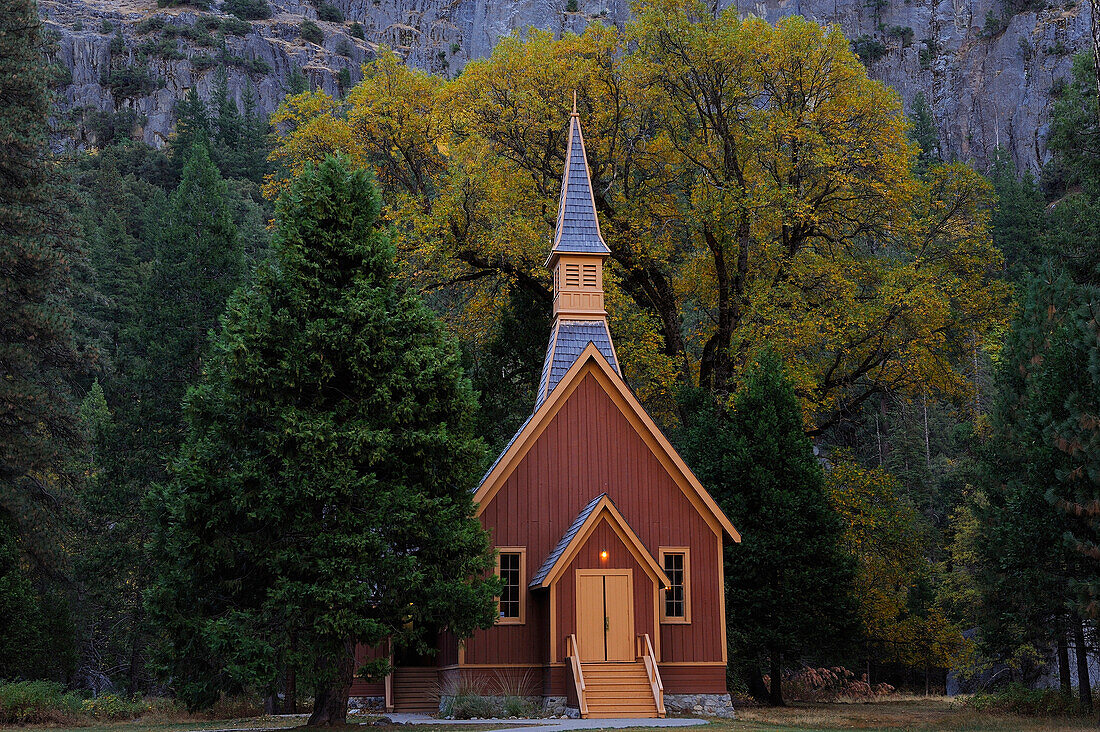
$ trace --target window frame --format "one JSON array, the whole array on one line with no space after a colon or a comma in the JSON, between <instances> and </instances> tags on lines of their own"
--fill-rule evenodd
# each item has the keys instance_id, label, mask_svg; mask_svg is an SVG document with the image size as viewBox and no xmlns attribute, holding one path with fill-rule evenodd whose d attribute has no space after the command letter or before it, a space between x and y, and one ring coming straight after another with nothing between
<instances>
[{"instance_id":1,"label":"window frame","mask_svg":"<svg viewBox=\"0 0 1100 732\"><path fill-rule=\"evenodd\" d=\"M683 556L683 597L684 613L682 617L666 615L667 606L665 597L667 590L662 589L660 596L660 624L691 624L691 594L690 547L682 546L661 546L659 550L659 562L663 572L665 568L665 556L669 554L678 554Z\"/></svg>"},{"instance_id":2,"label":"window frame","mask_svg":"<svg viewBox=\"0 0 1100 732\"><path fill-rule=\"evenodd\" d=\"M526 547L504 546L497 548L495 564L495 575L500 578L501 568L501 554L517 554L519 558L518 617L504 617L500 615L500 597L497 598L497 617L496 624L503 625L524 625L526 621L526 609L527 599L524 584L527 580Z\"/></svg>"}]
</instances>

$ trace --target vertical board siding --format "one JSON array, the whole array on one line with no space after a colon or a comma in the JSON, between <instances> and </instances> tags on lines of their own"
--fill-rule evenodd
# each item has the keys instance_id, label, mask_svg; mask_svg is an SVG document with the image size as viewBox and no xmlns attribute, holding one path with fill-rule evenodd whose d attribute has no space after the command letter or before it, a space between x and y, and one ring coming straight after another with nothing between
<instances>
[{"instance_id":1,"label":"vertical board siding","mask_svg":"<svg viewBox=\"0 0 1100 732\"><path fill-rule=\"evenodd\" d=\"M384 697L384 681L369 681L356 677L353 681L349 694L353 697ZM368 646L360 644L355 647L355 658L357 667L369 661L386 656L384 643L376 646Z\"/></svg>"},{"instance_id":2,"label":"vertical board siding","mask_svg":"<svg viewBox=\"0 0 1100 732\"><path fill-rule=\"evenodd\" d=\"M482 524L490 530L495 546L527 546L527 583L583 507L600 493L607 493L653 557L658 560L659 546L690 546L692 623L688 625L659 625L662 662L721 662L723 646L719 599L721 591L717 564L721 559L715 533L595 378L587 373L481 513ZM546 664L551 641L561 660L564 637L574 623L572 597L575 592L574 568L570 568L558 582L557 638L550 639L547 592L527 592L527 624L496 626L466 641L465 664ZM637 629L642 625L641 618L653 618L653 585L640 566L634 576ZM644 631L653 634L649 620Z\"/></svg>"}]
</instances>

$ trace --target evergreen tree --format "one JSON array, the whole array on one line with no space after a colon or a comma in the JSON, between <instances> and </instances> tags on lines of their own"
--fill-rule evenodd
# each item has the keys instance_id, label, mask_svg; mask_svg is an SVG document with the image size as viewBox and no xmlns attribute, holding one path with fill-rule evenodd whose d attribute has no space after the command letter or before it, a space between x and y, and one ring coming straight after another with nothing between
<instances>
[{"instance_id":1,"label":"evergreen tree","mask_svg":"<svg viewBox=\"0 0 1100 732\"><path fill-rule=\"evenodd\" d=\"M509 294L509 306L498 322L488 342L475 351L471 349L468 355L469 371L475 388L480 394L476 433L489 444L491 454L498 454L531 412L536 396L535 387L538 381L550 326L549 310L544 302L531 296L528 290L513 288Z\"/></svg>"},{"instance_id":2,"label":"evergreen tree","mask_svg":"<svg viewBox=\"0 0 1100 732\"><path fill-rule=\"evenodd\" d=\"M908 117L910 123L909 134L910 140L919 147L919 151L916 163L917 173L925 173L931 166L942 162L938 132L932 111L923 92L919 90L914 97Z\"/></svg>"},{"instance_id":3,"label":"evergreen tree","mask_svg":"<svg viewBox=\"0 0 1100 732\"><path fill-rule=\"evenodd\" d=\"M685 459L743 535L742 543L728 546L725 563L728 635L731 649L749 665L741 669L754 696L765 696L760 674L761 668L771 678L766 697L771 704L783 704L781 681L784 666L805 655L824 660L847 644L857 632L858 611L851 595L854 575L854 562L842 549L842 528L839 516L829 505L825 491L823 471L803 430L801 407L777 355L767 351L752 367L744 386L735 394L733 412L726 412L700 391L686 397L683 413L690 416L682 431L682 447Z\"/></svg>"},{"instance_id":4,"label":"evergreen tree","mask_svg":"<svg viewBox=\"0 0 1100 732\"><path fill-rule=\"evenodd\" d=\"M245 266L241 243L228 206L227 186L210 158L205 145L201 142L195 144L184 167L180 184L170 197L161 224L151 274L143 298L143 318L140 337L144 351L144 392L142 401L153 411L145 414L146 423L177 434L181 431L181 402L187 386L197 381L209 331L215 326L229 296L244 278ZM180 442L177 438L168 440L168 454L173 453Z\"/></svg>"},{"instance_id":5,"label":"evergreen tree","mask_svg":"<svg viewBox=\"0 0 1100 732\"><path fill-rule=\"evenodd\" d=\"M69 385L78 363L71 332L70 269L79 251L60 202L64 197L48 156L46 140L48 105L43 63L39 52L40 27L33 0L0 0L0 291L3 295L0 311L0 521L14 521L23 549L30 549L40 559L56 553L48 529L56 525L54 513L67 482L66 455L81 441Z\"/></svg>"},{"instance_id":6,"label":"evergreen tree","mask_svg":"<svg viewBox=\"0 0 1100 732\"><path fill-rule=\"evenodd\" d=\"M1044 228L1043 221L1045 202L1037 184L1029 171L1020 176L1009 152L999 147L995 150L989 176L999 199L991 214L992 233L994 242L1004 255L1006 268L1011 279L1018 281L1041 262L1042 251L1040 243Z\"/></svg>"},{"instance_id":7,"label":"evergreen tree","mask_svg":"<svg viewBox=\"0 0 1100 732\"><path fill-rule=\"evenodd\" d=\"M377 224L380 198L366 173L330 157L317 167L309 166L278 204L278 234L271 264L260 269L254 286L231 299L205 380L188 395L189 434L176 463L174 483L150 504L162 508L155 555L163 560L150 603L168 631L170 670L191 705L212 701L219 689L245 684L271 690L278 668L289 668L314 691L316 701L310 724L343 724L354 667L354 644L393 639L398 646L423 646L442 627L462 638L494 621L496 582L484 576L492 564L488 538L474 517L471 493L483 447L471 434L476 406L470 383L462 376L457 350L424 304L395 286L394 249Z\"/></svg>"},{"instance_id":8,"label":"evergreen tree","mask_svg":"<svg viewBox=\"0 0 1100 732\"><path fill-rule=\"evenodd\" d=\"M1005 344L998 373L998 397L991 415L991 430L984 452L984 488L975 509L980 525L977 547L982 562L977 575L982 608L978 616L982 644L990 655L1014 658L1024 681L1034 680L1042 656L1057 650L1062 666L1069 664L1065 654L1066 634L1081 631L1081 615L1067 612L1072 578L1079 574L1081 562L1063 542L1066 520L1047 499L1047 493L1069 465L1047 434L1052 424L1066 418L1065 403L1087 368L1066 349L1067 320L1085 293L1062 272L1048 266L1041 274L1029 278L1022 306ZM1088 683L1082 684L1082 699L1088 707Z\"/></svg>"}]
</instances>

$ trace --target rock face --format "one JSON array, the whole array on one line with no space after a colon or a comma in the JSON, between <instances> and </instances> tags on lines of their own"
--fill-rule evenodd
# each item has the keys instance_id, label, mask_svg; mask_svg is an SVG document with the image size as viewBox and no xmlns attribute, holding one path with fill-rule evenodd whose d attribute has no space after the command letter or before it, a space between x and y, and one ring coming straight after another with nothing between
<instances>
[{"instance_id":1,"label":"rock face","mask_svg":"<svg viewBox=\"0 0 1100 732\"><path fill-rule=\"evenodd\" d=\"M383 44L399 51L409 64L435 73L453 74L471 59L487 56L498 38L530 26L561 32L579 32L592 20L621 25L628 18L629 0L329 0L345 21L319 21L318 7L307 0L271 0L272 18L242 24L224 11L222 0L202 12L186 6L158 9L155 0L40 0L39 11L55 41L54 60L71 70L71 83L61 89L62 135L79 146L97 145L107 119L134 126L146 143L162 146L174 125L173 105L193 87L209 99L221 61L228 60L228 89L242 107L250 95L259 113L271 113L290 89L295 70L300 70L311 86L335 94L361 77L360 67ZM1037 170L1046 157L1044 142L1055 88L1069 78L1073 53L1089 47L1090 0L1052 0L1063 3L1008 15L1002 0L734 0L738 12L775 20L794 13L839 27L849 38L860 39L871 75L897 88L908 109L917 93L923 92L936 118L944 157L969 160L983 168L997 145L1007 148L1019 166ZM313 43L302 38L302 21L315 22L323 36ZM364 39L354 38L352 22L360 24Z\"/></svg>"}]
</instances>

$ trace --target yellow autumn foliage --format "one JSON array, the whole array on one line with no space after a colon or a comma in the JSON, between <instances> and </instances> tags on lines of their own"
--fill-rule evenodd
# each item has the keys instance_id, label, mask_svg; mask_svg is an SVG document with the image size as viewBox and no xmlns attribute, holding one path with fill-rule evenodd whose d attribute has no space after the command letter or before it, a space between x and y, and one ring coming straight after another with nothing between
<instances>
[{"instance_id":1,"label":"yellow autumn foliage","mask_svg":"<svg viewBox=\"0 0 1100 732\"><path fill-rule=\"evenodd\" d=\"M774 25L728 11L716 14L694 0L651 0L636 6L634 20L622 31L594 23L581 36L534 31L501 40L490 58L473 62L449 81L410 69L385 50L364 69L365 79L341 102L316 92L290 97L275 114L277 172L268 179L265 192L274 197L304 164L337 150L376 170L407 280L447 302L447 317L459 336L478 341L489 331L512 288L522 288L549 305L549 278L543 267L556 215L569 110L576 93L602 231L610 247L607 308L627 376L644 401L665 423L676 419L674 398L679 384L703 385L722 395L737 389L746 363L768 342L782 355L804 405L807 430L817 431L852 416L872 394L926 387L949 396L963 396L969 388L966 355L1005 322L1007 290L996 277L1002 259L989 237L990 187L963 165L942 166L918 178L899 97L869 77L840 32L794 16Z\"/></svg>"},{"instance_id":2,"label":"yellow autumn foliage","mask_svg":"<svg viewBox=\"0 0 1100 732\"><path fill-rule=\"evenodd\" d=\"M843 542L856 563L855 595L859 601L864 635L878 661L899 663L915 668L955 668L964 663L971 650L957 626L948 620L943 608L932 597L926 597L935 579L935 568L924 553L926 543L922 535L917 511L900 493L900 482L886 470L866 468L853 461L842 458L827 470L826 487L830 502L841 518L844 529Z\"/></svg>"}]
</instances>

